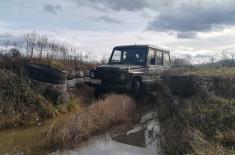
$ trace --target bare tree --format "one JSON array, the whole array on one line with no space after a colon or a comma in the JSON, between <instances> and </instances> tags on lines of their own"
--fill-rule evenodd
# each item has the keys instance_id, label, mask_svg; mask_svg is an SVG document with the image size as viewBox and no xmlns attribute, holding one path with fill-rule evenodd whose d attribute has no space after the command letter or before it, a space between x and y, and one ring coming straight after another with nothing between
<instances>
[{"instance_id":1,"label":"bare tree","mask_svg":"<svg viewBox=\"0 0 235 155\"><path fill-rule=\"evenodd\" d=\"M48 40L47 36L43 35L44 36L39 36L38 38L37 45L39 49L39 57L41 60L43 53L43 48L44 50L47 46Z\"/></svg>"},{"instance_id":2,"label":"bare tree","mask_svg":"<svg viewBox=\"0 0 235 155\"><path fill-rule=\"evenodd\" d=\"M178 58L173 58L171 62L173 68L174 67L185 67L190 65L190 63L188 59Z\"/></svg>"},{"instance_id":3,"label":"bare tree","mask_svg":"<svg viewBox=\"0 0 235 155\"><path fill-rule=\"evenodd\" d=\"M106 64L108 60L107 59L105 56L103 56L100 62L102 63L100 64Z\"/></svg>"},{"instance_id":4,"label":"bare tree","mask_svg":"<svg viewBox=\"0 0 235 155\"><path fill-rule=\"evenodd\" d=\"M32 58L34 53L34 48L35 50L37 40L39 36L39 34L35 32L35 29L34 32L26 33L28 34L24 35L24 38L26 42L26 46L27 56L30 50L30 58Z\"/></svg>"},{"instance_id":5,"label":"bare tree","mask_svg":"<svg viewBox=\"0 0 235 155\"><path fill-rule=\"evenodd\" d=\"M29 33L28 33L24 35L24 40L26 44L26 55L28 58L29 53L30 43L30 37Z\"/></svg>"},{"instance_id":6,"label":"bare tree","mask_svg":"<svg viewBox=\"0 0 235 155\"><path fill-rule=\"evenodd\" d=\"M213 56L212 57L211 55L210 60L213 67L215 61L215 57Z\"/></svg>"},{"instance_id":7,"label":"bare tree","mask_svg":"<svg viewBox=\"0 0 235 155\"><path fill-rule=\"evenodd\" d=\"M7 41L3 41L3 45L5 46L5 52L7 53L8 52L8 48L10 45L11 44L9 40L5 40Z\"/></svg>"},{"instance_id":8,"label":"bare tree","mask_svg":"<svg viewBox=\"0 0 235 155\"><path fill-rule=\"evenodd\" d=\"M192 56L188 54L186 56L186 60L190 65L192 61Z\"/></svg>"},{"instance_id":9,"label":"bare tree","mask_svg":"<svg viewBox=\"0 0 235 155\"><path fill-rule=\"evenodd\" d=\"M225 60L228 58L228 54L227 49L226 49L222 51L221 56L222 54L222 59Z\"/></svg>"},{"instance_id":10,"label":"bare tree","mask_svg":"<svg viewBox=\"0 0 235 155\"><path fill-rule=\"evenodd\" d=\"M61 57L65 60L67 56L67 52L68 50L66 46L65 45L61 45L60 48Z\"/></svg>"},{"instance_id":11,"label":"bare tree","mask_svg":"<svg viewBox=\"0 0 235 155\"><path fill-rule=\"evenodd\" d=\"M54 41L50 43L49 46L49 47L51 51L51 58L58 58L60 54L60 50L61 44L56 41Z\"/></svg>"}]
</instances>

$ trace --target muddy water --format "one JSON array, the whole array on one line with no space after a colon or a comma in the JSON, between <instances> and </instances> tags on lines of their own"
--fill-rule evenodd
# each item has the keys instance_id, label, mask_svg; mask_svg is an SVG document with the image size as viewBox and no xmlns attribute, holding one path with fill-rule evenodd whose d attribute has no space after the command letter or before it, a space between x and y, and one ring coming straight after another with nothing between
<instances>
[{"instance_id":1,"label":"muddy water","mask_svg":"<svg viewBox=\"0 0 235 155\"><path fill-rule=\"evenodd\" d=\"M138 111L136 123L130 126L124 128L116 129L115 128L110 130L106 133L90 138L88 141L78 145L77 147L71 150L59 151L60 150L50 153L46 153L52 155L93 155L91 154L100 155L153 155L160 154L159 144L158 139L159 129L159 125L157 119L157 115L151 106L141 106ZM44 142L44 136L46 136L41 133L44 133L57 123L65 120L68 118L64 115L63 117L52 120L46 122L41 126L25 129L9 130L0 132L0 154L45 154L45 150L36 149L34 148L39 148Z\"/></svg>"},{"instance_id":2,"label":"muddy water","mask_svg":"<svg viewBox=\"0 0 235 155\"><path fill-rule=\"evenodd\" d=\"M67 115L64 115L54 119L49 120L35 127L28 128L22 129L14 129L10 130L0 131L0 155L16 154L23 155L28 154L26 155L37 154L45 154L41 152L45 152L42 150L40 150L40 146L41 146L45 143L45 139L44 139L46 131L50 130L52 127L66 120L71 114Z\"/></svg>"}]
</instances>

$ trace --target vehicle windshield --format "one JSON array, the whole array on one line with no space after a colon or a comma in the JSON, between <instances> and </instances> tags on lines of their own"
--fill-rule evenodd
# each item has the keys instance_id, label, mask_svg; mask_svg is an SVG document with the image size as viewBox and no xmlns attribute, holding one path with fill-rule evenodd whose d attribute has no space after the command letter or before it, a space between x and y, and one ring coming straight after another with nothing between
<instances>
[{"instance_id":1,"label":"vehicle windshield","mask_svg":"<svg viewBox=\"0 0 235 155\"><path fill-rule=\"evenodd\" d=\"M146 61L146 55L147 49L145 48L135 47L137 48L131 47L127 47L125 48L116 48L114 49L110 59L109 64L123 64L140 65L144 65Z\"/></svg>"}]
</instances>

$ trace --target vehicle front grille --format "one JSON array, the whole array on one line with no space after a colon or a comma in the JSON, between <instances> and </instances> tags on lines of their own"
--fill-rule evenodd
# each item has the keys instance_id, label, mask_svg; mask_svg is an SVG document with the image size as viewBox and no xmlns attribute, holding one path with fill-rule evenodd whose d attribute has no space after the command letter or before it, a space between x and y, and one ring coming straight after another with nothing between
<instances>
[{"instance_id":1,"label":"vehicle front grille","mask_svg":"<svg viewBox=\"0 0 235 155\"><path fill-rule=\"evenodd\" d=\"M102 79L102 83L105 84L116 84L123 83L123 82L120 78L120 76L121 72L119 71L114 71L100 70L96 70L95 74L95 78L97 78Z\"/></svg>"}]
</instances>

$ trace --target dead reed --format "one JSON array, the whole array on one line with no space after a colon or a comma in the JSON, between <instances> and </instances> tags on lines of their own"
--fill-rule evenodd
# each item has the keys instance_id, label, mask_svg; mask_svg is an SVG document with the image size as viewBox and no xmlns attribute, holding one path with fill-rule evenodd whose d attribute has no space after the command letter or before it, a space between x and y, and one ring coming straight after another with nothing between
<instances>
[{"instance_id":1,"label":"dead reed","mask_svg":"<svg viewBox=\"0 0 235 155\"><path fill-rule=\"evenodd\" d=\"M128 121L131 117L135 107L134 101L129 97L125 95L109 95L104 100L100 100L85 108L81 112L77 113L70 117L67 121L55 126L52 126L50 130L46 134L46 138L45 143L43 147L48 149L59 148L61 149L66 148L70 148L82 141L88 138L92 135L102 131L113 125L119 124Z\"/></svg>"}]
</instances>

